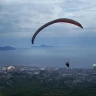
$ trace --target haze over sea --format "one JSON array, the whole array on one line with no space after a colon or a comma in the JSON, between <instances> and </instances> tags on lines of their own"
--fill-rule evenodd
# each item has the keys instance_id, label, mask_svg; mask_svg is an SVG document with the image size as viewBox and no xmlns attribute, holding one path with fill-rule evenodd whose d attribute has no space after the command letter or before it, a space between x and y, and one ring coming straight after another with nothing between
<instances>
[{"instance_id":1,"label":"haze over sea","mask_svg":"<svg viewBox=\"0 0 96 96\"><path fill-rule=\"evenodd\" d=\"M89 69L93 68L93 63L95 63L96 61L95 59L96 55L96 51L95 51L96 49L92 47L82 46L84 47L78 46L56 46L52 47L39 47L23 48L18 48L14 50L0 50L0 64L1 66L16 65L30 66L39 67L57 67L66 68L65 63L68 59L69 58L71 68L89 68Z\"/></svg>"}]
</instances>

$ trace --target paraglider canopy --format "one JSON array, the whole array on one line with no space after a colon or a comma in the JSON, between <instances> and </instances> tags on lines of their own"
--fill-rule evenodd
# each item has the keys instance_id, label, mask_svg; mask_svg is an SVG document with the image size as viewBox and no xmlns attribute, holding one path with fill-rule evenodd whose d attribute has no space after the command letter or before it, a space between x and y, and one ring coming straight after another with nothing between
<instances>
[{"instance_id":1,"label":"paraglider canopy","mask_svg":"<svg viewBox=\"0 0 96 96\"><path fill-rule=\"evenodd\" d=\"M93 64L94 69L96 69L96 64Z\"/></svg>"},{"instance_id":2,"label":"paraglider canopy","mask_svg":"<svg viewBox=\"0 0 96 96\"><path fill-rule=\"evenodd\" d=\"M83 28L81 24L78 22L74 20L66 18L58 18L60 19L56 19L52 21L48 22L39 28L34 34L32 38L32 44L33 44L36 36L41 30L50 25L56 23L60 22L73 24L81 28Z\"/></svg>"},{"instance_id":3,"label":"paraglider canopy","mask_svg":"<svg viewBox=\"0 0 96 96\"><path fill-rule=\"evenodd\" d=\"M16 68L13 66L10 66L6 67L6 72L8 72L10 70L14 70Z\"/></svg>"}]
</instances>

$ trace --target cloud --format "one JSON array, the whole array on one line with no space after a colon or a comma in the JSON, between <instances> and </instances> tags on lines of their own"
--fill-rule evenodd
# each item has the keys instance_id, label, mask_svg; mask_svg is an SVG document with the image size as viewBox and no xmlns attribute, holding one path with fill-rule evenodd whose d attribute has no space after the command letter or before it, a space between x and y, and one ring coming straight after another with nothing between
<instances>
[{"instance_id":1,"label":"cloud","mask_svg":"<svg viewBox=\"0 0 96 96\"><path fill-rule=\"evenodd\" d=\"M38 28L47 22L48 22L51 20L59 18L68 18L76 20L82 24L84 28L85 29L76 28L78 27L71 24L55 24L47 28L43 31L42 29L42 32L43 34L39 36L52 36L56 37L68 36L91 36L96 36L95 29L96 31L96 21L95 23L96 15L96 2L95 0L91 0L91 3L90 0L85 1L83 0L45 0L22 0L24 1L16 0L5 0L1 2L0 3L0 34L1 36L16 37L31 37ZM56 32L59 31L60 29L60 32Z\"/></svg>"}]
</instances>

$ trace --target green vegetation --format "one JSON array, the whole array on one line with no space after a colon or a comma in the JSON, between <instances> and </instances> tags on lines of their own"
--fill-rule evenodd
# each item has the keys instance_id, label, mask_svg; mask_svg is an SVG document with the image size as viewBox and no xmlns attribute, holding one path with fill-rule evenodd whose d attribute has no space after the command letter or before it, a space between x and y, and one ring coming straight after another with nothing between
<instances>
[{"instance_id":1,"label":"green vegetation","mask_svg":"<svg viewBox=\"0 0 96 96\"><path fill-rule=\"evenodd\" d=\"M82 84L81 82L76 84L74 84L72 83L74 79L75 78L69 77L63 77L58 79L52 78L54 79L47 79L50 77L45 77L42 75L40 76L41 73L37 75L32 75L32 76L27 74L21 73L23 74L19 73L12 73L11 76L13 76L8 79L9 78L0 78L0 96L95 96L96 94L96 82L90 82L90 83L86 81L85 80Z\"/></svg>"}]
</instances>

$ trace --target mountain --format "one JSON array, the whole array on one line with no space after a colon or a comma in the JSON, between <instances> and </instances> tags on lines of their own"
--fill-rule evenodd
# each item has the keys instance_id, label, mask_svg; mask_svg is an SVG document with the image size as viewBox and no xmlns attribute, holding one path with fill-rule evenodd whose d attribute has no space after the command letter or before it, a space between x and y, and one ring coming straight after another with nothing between
<instances>
[{"instance_id":1,"label":"mountain","mask_svg":"<svg viewBox=\"0 0 96 96\"><path fill-rule=\"evenodd\" d=\"M42 45L39 47L54 47L54 46Z\"/></svg>"},{"instance_id":2,"label":"mountain","mask_svg":"<svg viewBox=\"0 0 96 96\"><path fill-rule=\"evenodd\" d=\"M31 46L34 47L41 47L45 48L50 47L54 47L54 46L42 45L38 46Z\"/></svg>"},{"instance_id":3,"label":"mountain","mask_svg":"<svg viewBox=\"0 0 96 96\"><path fill-rule=\"evenodd\" d=\"M9 46L3 46L5 47L0 47L0 50L15 50L16 48Z\"/></svg>"}]
</instances>

